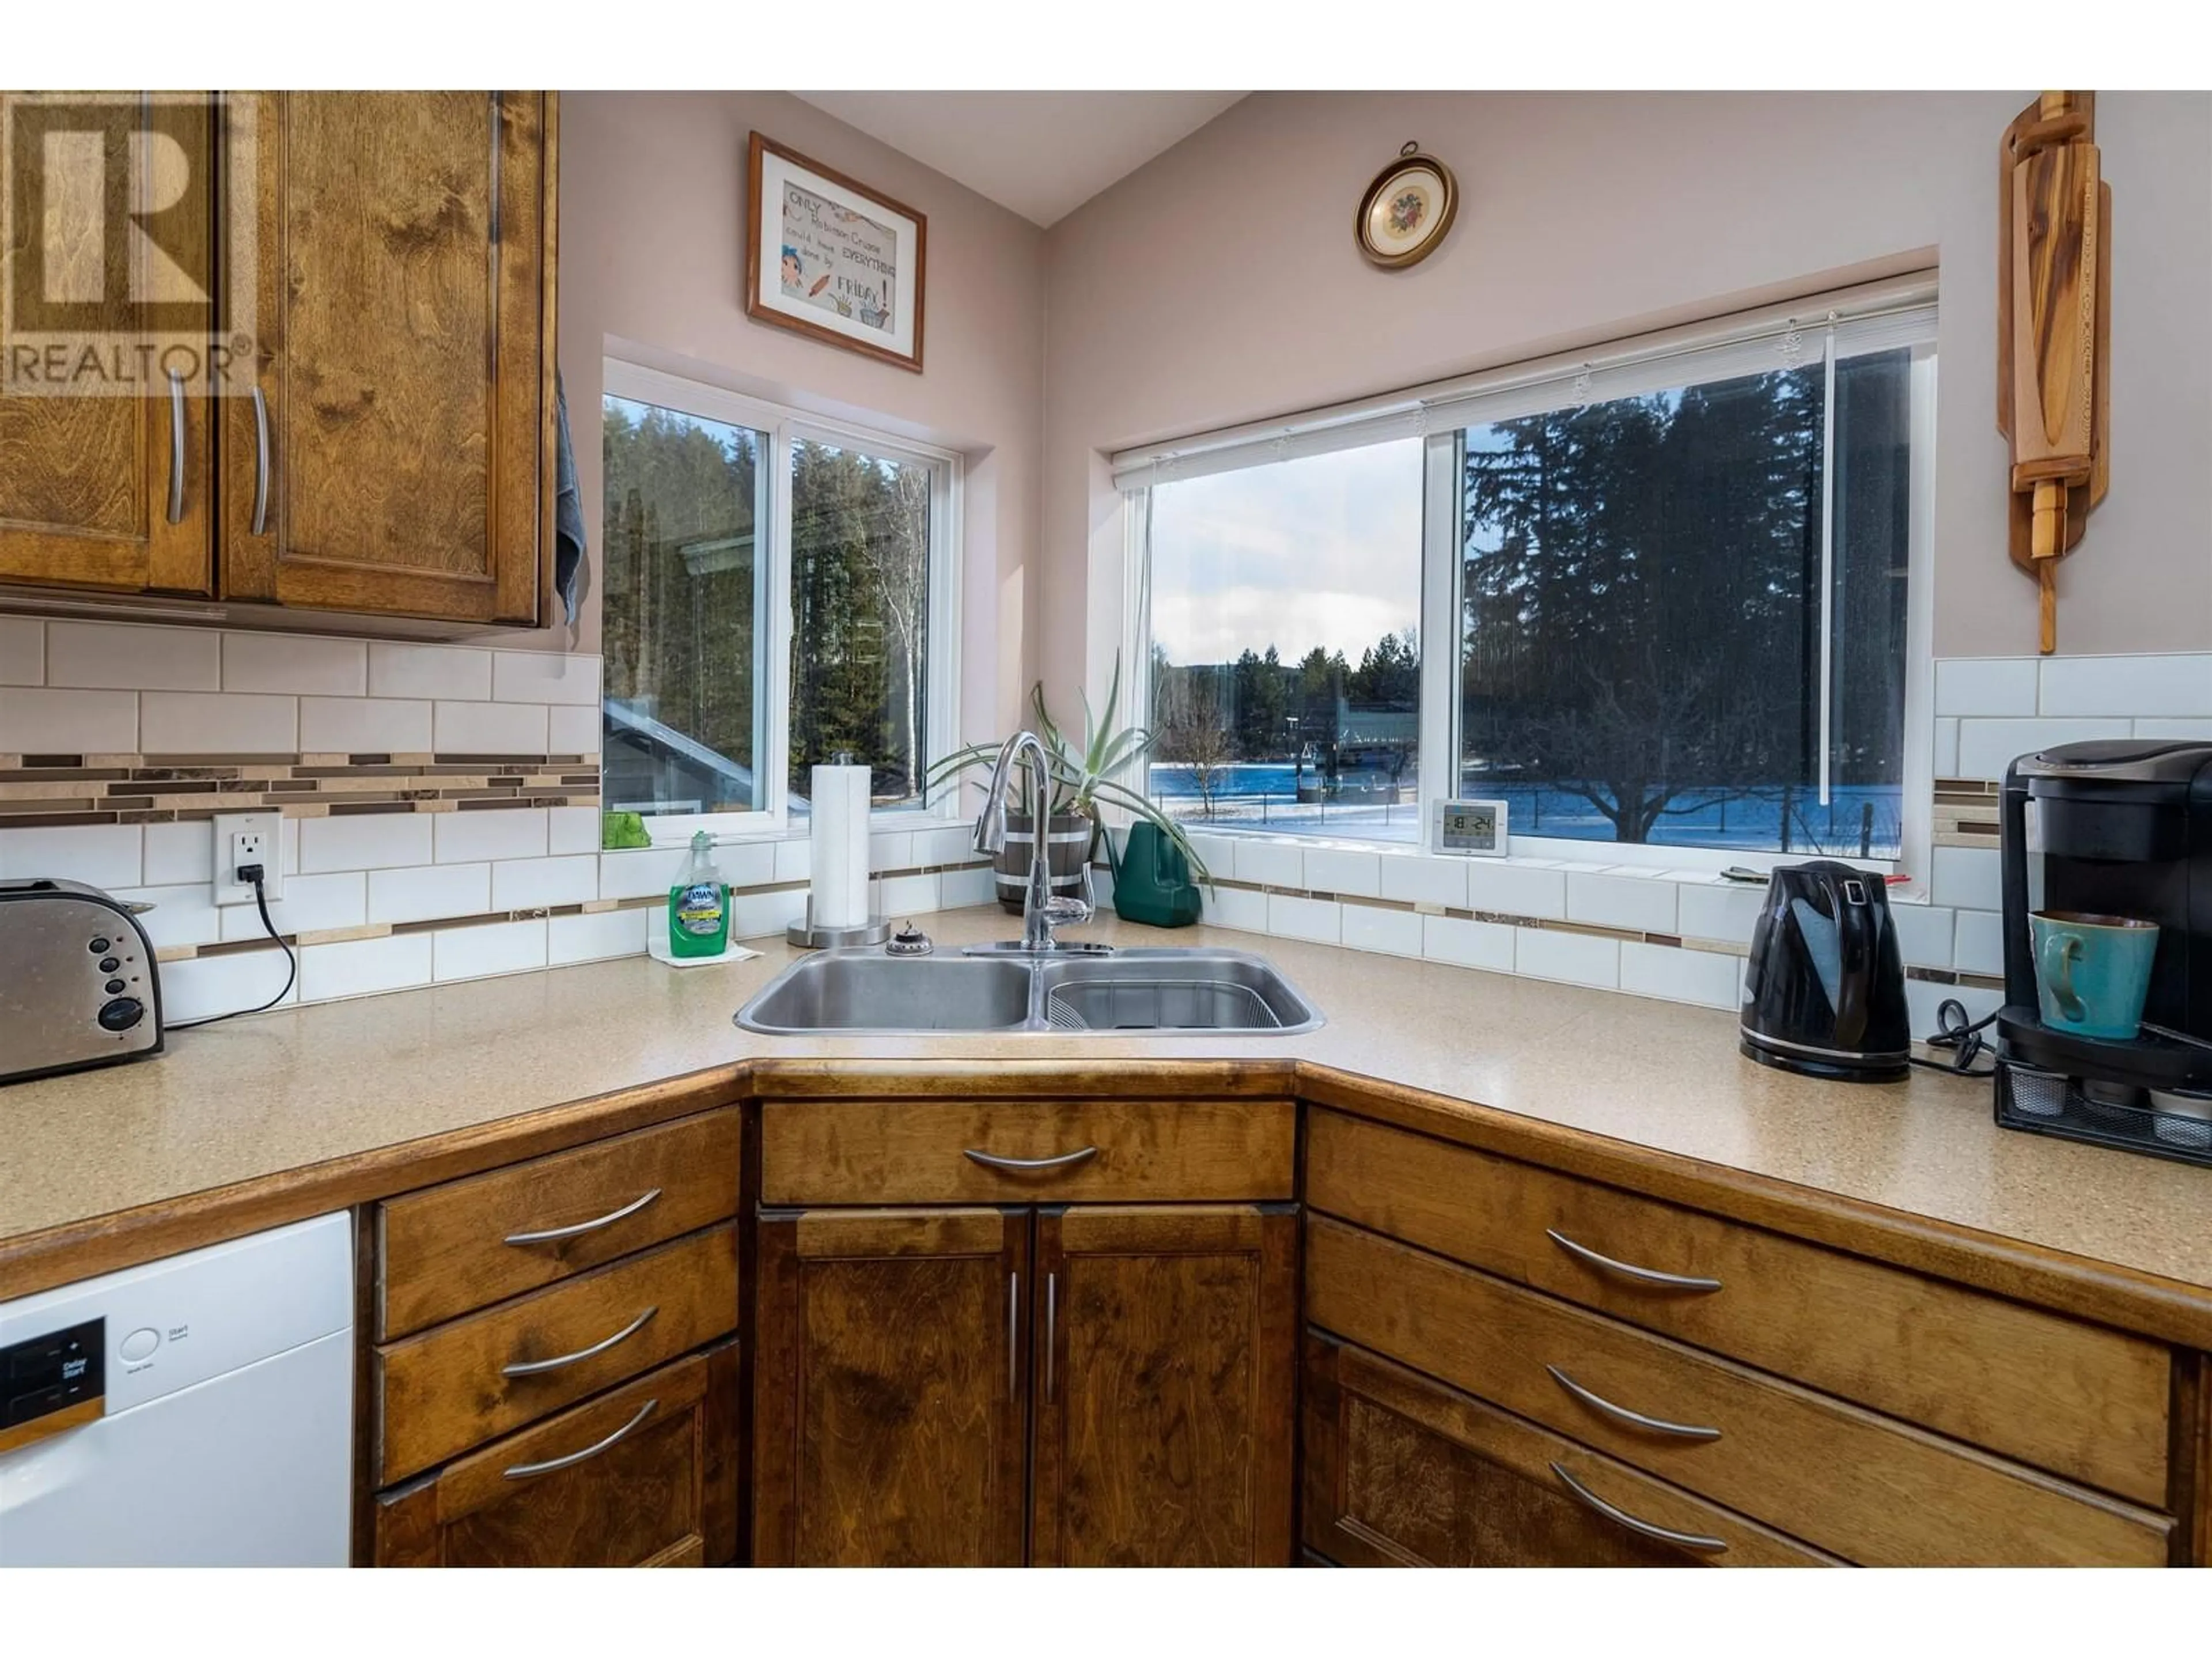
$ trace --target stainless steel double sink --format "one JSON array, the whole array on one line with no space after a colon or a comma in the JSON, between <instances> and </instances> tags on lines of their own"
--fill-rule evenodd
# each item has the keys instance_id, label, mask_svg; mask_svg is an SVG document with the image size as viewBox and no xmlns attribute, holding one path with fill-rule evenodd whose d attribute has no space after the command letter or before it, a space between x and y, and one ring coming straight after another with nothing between
<instances>
[{"instance_id":1,"label":"stainless steel double sink","mask_svg":"<svg viewBox=\"0 0 2212 1659\"><path fill-rule=\"evenodd\" d=\"M739 1011L736 1023L750 1031L779 1036L826 1033L891 1035L946 1032L1081 1034L1237 1032L1291 1035L1322 1025L1322 1016L1273 965L1257 956L1230 951L1138 948L1093 954L1079 951L1035 955L1011 952L896 957L875 949L822 951L791 964Z\"/></svg>"}]
</instances>

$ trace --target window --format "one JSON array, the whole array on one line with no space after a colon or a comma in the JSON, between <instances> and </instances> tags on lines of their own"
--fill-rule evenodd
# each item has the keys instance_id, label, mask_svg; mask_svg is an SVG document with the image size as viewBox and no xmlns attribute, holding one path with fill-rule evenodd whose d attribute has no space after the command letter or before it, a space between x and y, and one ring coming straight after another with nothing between
<instances>
[{"instance_id":1,"label":"window","mask_svg":"<svg viewBox=\"0 0 2212 1659\"><path fill-rule=\"evenodd\" d=\"M1505 799L1513 844L1522 852L1663 860L1665 849L1897 860L1908 840L1908 610L1914 551L1923 545L1934 389L1934 308L1923 292L1798 325L1779 318L1705 330L1704 340L1490 376L1428 396L1115 459L1131 500L1140 575L1133 628L1150 670L1151 795L1175 816L1218 827L1434 844L1431 803L1446 797Z\"/></svg>"},{"instance_id":2,"label":"window","mask_svg":"<svg viewBox=\"0 0 2212 1659\"><path fill-rule=\"evenodd\" d=\"M657 842L679 842L701 826L722 833L776 830L805 811L811 766L846 757L872 768L873 801L880 810L926 808L924 781L931 757L952 749L957 466L951 458L850 429L818 425L780 408L651 370L610 360L604 405L604 798L609 809L643 813Z\"/></svg>"}]
</instances>

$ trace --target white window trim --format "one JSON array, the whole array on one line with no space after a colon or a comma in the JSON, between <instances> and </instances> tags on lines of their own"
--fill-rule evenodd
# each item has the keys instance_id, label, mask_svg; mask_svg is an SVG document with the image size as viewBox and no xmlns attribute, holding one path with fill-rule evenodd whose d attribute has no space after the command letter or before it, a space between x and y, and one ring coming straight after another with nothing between
<instances>
[{"instance_id":1,"label":"white window trim","mask_svg":"<svg viewBox=\"0 0 2212 1659\"><path fill-rule=\"evenodd\" d=\"M734 392L712 383L609 356L604 361L604 394L673 410L767 434L768 445L761 461L769 506L767 556L756 562L757 598L762 607L766 647L755 665L757 706L768 709L760 760L765 783L763 807L745 812L654 814L644 820L653 847L684 846L702 829L720 841L790 839L795 835L790 813L788 720L793 641L790 467L793 444L802 439L863 449L869 454L927 468L931 483L926 754L931 763L959 748L959 720L963 462L960 453ZM925 827L958 817L959 791L957 779L928 790L921 804L872 809L870 824L879 830Z\"/></svg>"},{"instance_id":2,"label":"white window trim","mask_svg":"<svg viewBox=\"0 0 2212 1659\"><path fill-rule=\"evenodd\" d=\"M1421 623L1420 840L1413 843L1282 834L1262 828L1203 823L1200 832L1307 847L1339 845L1393 858L1437 855L1434 810L1460 754L1459 650L1429 650L1429 641L1458 641L1462 566L1457 507L1460 435L1464 428L1562 406L1561 389L1588 371L1577 396L1594 401L1753 370L1751 356L1793 329L1802 331L1808 358L1821 355L1824 336L1848 335L1856 352L1911 345L1910 439L1913 458L1907 513L1906 677L1899 858L1852 860L1875 870L1911 872L1896 897L1925 898L1933 840L1933 561L1936 374L1936 289L1932 272L1898 282L1813 298L1651 337L1288 418L1123 452L1109 458L1124 500L1124 646L1137 708L1150 710L1150 489L1153 484L1417 435L1425 436ZM1598 865L1678 872L1700 881L1731 865L1765 872L1810 854L1512 835L1508 863Z\"/></svg>"}]
</instances>

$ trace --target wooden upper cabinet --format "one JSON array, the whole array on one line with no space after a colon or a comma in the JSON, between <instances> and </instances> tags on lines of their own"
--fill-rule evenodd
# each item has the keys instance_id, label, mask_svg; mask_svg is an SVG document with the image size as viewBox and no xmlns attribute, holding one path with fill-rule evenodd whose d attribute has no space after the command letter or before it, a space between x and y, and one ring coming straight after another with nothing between
<instances>
[{"instance_id":1,"label":"wooden upper cabinet","mask_svg":"<svg viewBox=\"0 0 2212 1659\"><path fill-rule=\"evenodd\" d=\"M257 235L254 395L224 399L222 586L225 598L301 607L471 623L532 624L538 620L550 537L556 103L550 93L234 94L253 113L250 161L238 120L229 189L251 191Z\"/></svg>"},{"instance_id":2,"label":"wooden upper cabinet","mask_svg":"<svg viewBox=\"0 0 2212 1659\"><path fill-rule=\"evenodd\" d=\"M1291 1559L1297 1224L1291 1205L1194 1205L1046 1210L1039 1215L1034 1286L1036 1450L1031 1557L1037 1565L1226 1565L1288 1564Z\"/></svg>"},{"instance_id":3,"label":"wooden upper cabinet","mask_svg":"<svg viewBox=\"0 0 2212 1659\"><path fill-rule=\"evenodd\" d=\"M200 379L169 383L156 362L145 395L27 395L12 371L0 386L0 582L109 591L206 596L213 588L213 413ZM97 343L106 330L121 343L137 328L131 296L162 289L150 267L156 261L204 270L215 227L211 191L155 214L153 199L132 204L160 236L111 234L109 191L68 188L44 173L45 145L18 143L9 158L10 242L0 269L86 307L69 331L82 344L64 349L60 372L44 356L33 378L46 389L114 383L81 356L85 343L111 368L115 360ZM161 167L127 168L130 191L161 190L169 166L209 172L213 154L214 100L180 101L173 96L88 103L70 112L80 142L99 141L108 169L124 168L126 155L164 155ZM70 249L120 252L125 267L111 270L105 258L71 275L47 267ZM13 120L37 119L38 105L18 94L0 94ZM123 363L142 379L140 359L126 348ZM11 337L0 349L27 343Z\"/></svg>"},{"instance_id":4,"label":"wooden upper cabinet","mask_svg":"<svg viewBox=\"0 0 2212 1659\"><path fill-rule=\"evenodd\" d=\"M1025 1386L1019 1337L1028 1275L1030 1215L1026 1210L969 1209L763 1212L758 1230L754 1555L756 1565L1021 1565L1024 1555Z\"/></svg>"}]
</instances>

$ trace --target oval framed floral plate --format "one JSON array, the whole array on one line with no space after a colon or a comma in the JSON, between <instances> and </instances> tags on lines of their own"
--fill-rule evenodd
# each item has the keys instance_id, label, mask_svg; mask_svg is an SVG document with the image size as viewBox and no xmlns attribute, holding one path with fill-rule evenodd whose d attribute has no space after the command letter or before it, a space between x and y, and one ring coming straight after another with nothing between
<instances>
[{"instance_id":1,"label":"oval framed floral plate","mask_svg":"<svg viewBox=\"0 0 2212 1659\"><path fill-rule=\"evenodd\" d=\"M1395 269L1417 264L1439 245L1454 221L1457 205L1457 184L1449 168L1409 141L1392 164L1377 175L1362 199L1355 217L1355 235L1364 256L1379 266Z\"/></svg>"}]
</instances>

